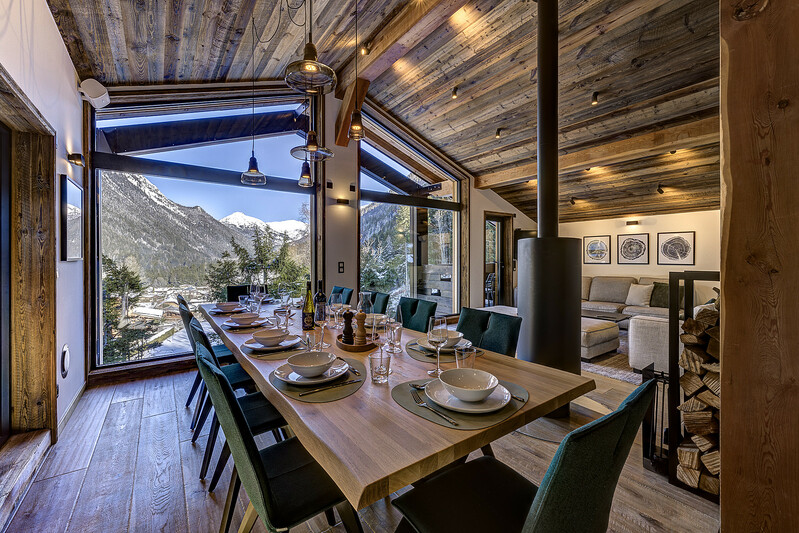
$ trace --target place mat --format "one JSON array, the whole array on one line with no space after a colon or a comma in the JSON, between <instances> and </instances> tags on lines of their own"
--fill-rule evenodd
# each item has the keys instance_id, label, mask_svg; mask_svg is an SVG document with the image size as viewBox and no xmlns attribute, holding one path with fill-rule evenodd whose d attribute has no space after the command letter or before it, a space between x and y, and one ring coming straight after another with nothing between
<instances>
[{"instance_id":1,"label":"place mat","mask_svg":"<svg viewBox=\"0 0 799 533\"><path fill-rule=\"evenodd\" d=\"M405 351L410 357L420 362L431 363L435 364L436 360L436 352L430 352L418 345L417 341L409 341L405 346ZM440 357L441 359L441 363L455 363L455 353L450 353L446 354L442 353ZM483 350L477 348L476 354L477 358L483 354Z\"/></svg>"},{"instance_id":2,"label":"place mat","mask_svg":"<svg viewBox=\"0 0 799 533\"><path fill-rule=\"evenodd\" d=\"M445 414L458 422L457 427L426 409L417 405L411 395L410 383L421 383L422 380L413 380L399 384L392 389L391 394L395 402L408 411L429 421L445 427L461 430L474 430L487 428L503 421L519 410L529 398L529 394L522 386L503 380L498 381L513 394L525 399L524 403L512 398L506 407L494 412L485 414L467 414L449 410L441 407L430 401L423 390L417 391L422 400L434 409Z\"/></svg>"},{"instance_id":3,"label":"place mat","mask_svg":"<svg viewBox=\"0 0 799 533\"><path fill-rule=\"evenodd\" d=\"M275 388L286 396L293 399L309 403L323 403L335 401L346 397L358 391L365 382L370 379L364 364L356 359L347 358L343 358L349 365L357 370L361 374L357 376L348 370L344 375L336 380L316 386L299 387L287 383L279 379L274 376L274 371L270 373L268 377L270 382ZM338 387L312 394L300 397L300 393L336 383L360 378L360 382L348 385Z\"/></svg>"}]
</instances>

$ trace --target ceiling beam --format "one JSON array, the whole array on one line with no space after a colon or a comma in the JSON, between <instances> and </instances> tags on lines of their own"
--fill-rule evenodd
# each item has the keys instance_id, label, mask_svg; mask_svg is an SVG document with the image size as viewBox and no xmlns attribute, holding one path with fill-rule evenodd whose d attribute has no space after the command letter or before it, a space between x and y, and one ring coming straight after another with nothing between
<instances>
[{"instance_id":1,"label":"ceiling beam","mask_svg":"<svg viewBox=\"0 0 799 533\"><path fill-rule=\"evenodd\" d=\"M307 123L307 115L297 116L293 110L255 114L254 118L250 114L189 120L161 122L104 128L100 130L104 134L112 153L139 154L165 149L205 145L211 143L226 142L249 137L253 134L258 137L305 131Z\"/></svg>"},{"instance_id":2,"label":"ceiling beam","mask_svg":"<svg viewBox=\"0 0 799 533\"><path fill-rule=\"evenodd\" d=\"M359 77L348 86L344 95L335 124L336 132L335 144L338 146L347 147L349 143L349 130L351 123L352 112L356 109L361 109L363 103L367 93L370 81Z\"/></svg>"},{"instance_id":3,"label":"ceiling beam","mask_svg":"<svg viewBox=\"0 0 799 533\"><path fill-rule=\"evenodd\" d=\"M465 4L467 0L416 0L406 3L397 15L393 17L369 43L369 54L358 58L358 77L369 81L373 81L428 36ZM342 98L345 89L355 80L355 62L351 61L338 72L339 84L336 97Z\"/></svg>"},{"instance_id":4,"label":"ceiling beam","mask_svg":"<svg viewBox=\"0 0 799 533\"><path fill-rule=\"evenodd\" d=\"M713 117L677 126L615 142L595 146L559 156L560 173L568 172L600 165L609 165L656 155L675 150L688 149L719 142L719 117ZM518 166L480 175L475 178L475 187L479 189L492 188L537 179L537 161L533 160Z\"/></svg>"}]
</instances>

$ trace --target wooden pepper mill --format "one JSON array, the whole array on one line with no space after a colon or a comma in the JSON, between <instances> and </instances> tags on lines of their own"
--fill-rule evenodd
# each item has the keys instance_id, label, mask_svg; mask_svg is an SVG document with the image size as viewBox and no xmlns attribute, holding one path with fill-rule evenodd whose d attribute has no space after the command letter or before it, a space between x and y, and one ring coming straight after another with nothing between
<instances>
[{"instance_id":1,"label":"wooden pepper mill","mask_svg":"<svg viewBox=\"0 0 799 533\"><path fill-rule=\"evenodd\" d=\"M344 327L342 333L342 343L351 345L355 343L354 342L352 322L354 314L350 310L346 310L343 314Z\"/></svg>"},{"instance_id":2,"label":"wooden pepper mill","mask_svg":"<svg viewBox=\"0 0 799 533\"><path fill-rule=\"evenodd\" d=\"M366 331L365 326L366 314L360 309L355 316L355 320L357 324L354 335L354 345L366 345Z\"/></svg>"}]
</instances>

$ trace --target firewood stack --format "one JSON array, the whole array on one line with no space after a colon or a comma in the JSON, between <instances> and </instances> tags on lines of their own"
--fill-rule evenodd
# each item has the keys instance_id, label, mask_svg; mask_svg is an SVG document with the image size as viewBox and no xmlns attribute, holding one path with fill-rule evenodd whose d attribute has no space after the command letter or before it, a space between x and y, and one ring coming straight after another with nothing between
<instances>
[{"instance_id":1,"label":"firewood stack","mask_svg":"<svg viewBox=\"0 0 799 533\"><path fill-rule=\"evenodd\" d=\"M721 406L720 393L720 343L719 311L715 309L701 309L695 317L686 319L682 326L683 333L679 336L685 347L679 359L679 366L685 370L679 381L686 400L677 408L681 411L687 439L677 449L678 463L677 478L687 485L715 495L719 495L720 485L719 419Z\"/></svg>"}]
</instances>

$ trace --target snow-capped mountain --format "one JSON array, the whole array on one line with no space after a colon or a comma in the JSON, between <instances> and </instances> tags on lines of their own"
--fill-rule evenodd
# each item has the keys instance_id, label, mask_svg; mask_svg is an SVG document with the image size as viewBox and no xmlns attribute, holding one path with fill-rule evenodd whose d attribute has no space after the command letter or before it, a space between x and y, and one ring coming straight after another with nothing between
<instances>
[{"instance_id":1,"label":"snow-capped mountain","mask_svg":"<svg viewBox=\"0 0 799 533\"><path fill-rule=\"evenodd\" d=\"M267 227L279 234L287 234L290 240L295 240L302 237L308 230L308 224L297 220L290 220L270 222L265 222L260 219L253 217L241 212L235 212L219 220L226 225L234 227L246 232L258 227L263 230Z\"/></svg>"}]
</instances>

